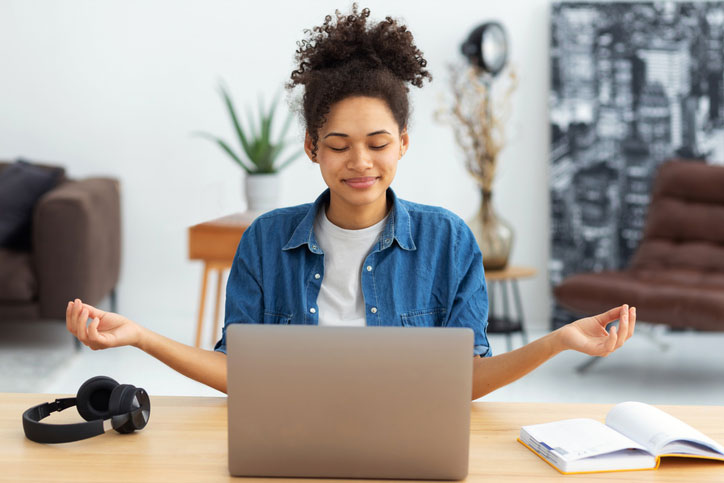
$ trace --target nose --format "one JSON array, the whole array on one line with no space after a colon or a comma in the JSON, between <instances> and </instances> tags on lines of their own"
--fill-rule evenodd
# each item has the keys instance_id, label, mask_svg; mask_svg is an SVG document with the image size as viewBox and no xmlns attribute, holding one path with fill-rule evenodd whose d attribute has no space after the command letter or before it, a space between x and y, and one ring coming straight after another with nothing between
<instances>
[{"instance_id":1,"label":"nose","mask_svg":"<svg viewBox=\"0 0 724 483\"><path fill-rule=\"evenodd\" d=\"M370 154L365 149L355 148L351 148L350 151L350 155L347 161L346 165L347 169L359 172L363 172L373 167L373 163Z\"/></svg>"}]
</instances>

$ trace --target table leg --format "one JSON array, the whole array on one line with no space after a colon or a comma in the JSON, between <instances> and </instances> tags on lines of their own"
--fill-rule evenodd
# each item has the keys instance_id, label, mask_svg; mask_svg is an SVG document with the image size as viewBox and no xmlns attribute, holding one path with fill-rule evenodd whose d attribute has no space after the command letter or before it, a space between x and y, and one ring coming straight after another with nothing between
<instances>
[{"instance_id":1,"label":"table leg","mask_svg":"<svg viewBox=\"0 0 724 483\"><path fill-rule=\"evenodd\" d=\"M503 304L503 319L506 324L512 323L512 315L509 309L508 292L506 282L507 281L503 280L499 283L501 284ZM512 351L512 337L511 332L509 329L506 333L507 346L509 352Z\"/></svg>"},{"instance_id":2,"label":"table leg","mask_svg":"<svg viewBox=\"0 0 724 483\"><path fill-rule=\"evenodd\" d=\"M512 280L513 290L518 316L520 322L521 328L521 334L524 345L528 345L528 340L524 324L524 318L521 297L519 292L519 288L518 283L516 279Z\"/></svg>"},{"instance_id":3,"label":"table leg","mask_svg":"<svg viewBox=\"0 0 724 483\"><path fill-rule=\"evenodd\" d=\"M214 319L212 337L212 343L215 343L215 338L217 337L219 322L219 317L221 297L223 278L223 274L224 270L222 267L218 267L217 286L216 300L215 304L214 315Z\"/></svg>"},{"instance_id":4,"label":"table leg","mask_svg":"<svg viewBox=\"0 0 724 483\"><path fill-rule=\"evenodd\" d=\"M111 290L110 295L110 311L114 313L118 313L117 304L117 288L115 287Z\"/></svg>"},{"instance_id":5,"label":"table leg","mask_svg":"<svg viewBox=\"0 0 724 483\"><path fill-rule=\"evenodd\" d=\"M205 262L203 275L200 301L198 317L196 334L195 347L200 347L204 313L206 296L208 274L209 272L209 266L208 262Z\"/></svg>"}]
</instances>

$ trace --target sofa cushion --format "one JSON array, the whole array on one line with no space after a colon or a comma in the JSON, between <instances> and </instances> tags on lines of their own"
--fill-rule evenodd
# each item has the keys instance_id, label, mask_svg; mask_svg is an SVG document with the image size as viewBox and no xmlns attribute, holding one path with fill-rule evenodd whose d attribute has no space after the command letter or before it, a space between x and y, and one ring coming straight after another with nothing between
<instances>
[{"instance_id":1,"label":"sofa cushion","mask_svg":"<svg viewBox=\"0 0 724 483\"><path fill-rule=\"evenodd\" d=\"M28 302L36 299L38 291L37 280L32 269L32 263L30 253L9 250L0 248L0 302Z\"/></svg>"},{"instance_id":2,"label":"sofa cushion","mask_svg":"<svg viewBox=\"0 0 724 483\"><path fill-rule=\"evenodd\" d=\"M640 321L664 324L673 327L689 327L701 330L724 331L724 273L713 271L706 272L688 269L666 269L664 270L642 270L606 271L595 273L583 273L570 276L554 289L556 299L562 306L575 312L591 315L604 312L612 307L625 303L637 307L637 317Z\"/></svg>"},{"instance_id":3,"label":"sofa cushion","mask_svg":"<svg viewBox=\"0 0 724 483\"><path fill-rule=\"evenodd\" d=\"M20 160L7 166L0 173L0 247L29 251L31 247L31 225L33 209L38 200L47 192L56 186L60 180L64 172L63 168L51 168L34 165L24 161Z\"/></svg>"}]
</instances>

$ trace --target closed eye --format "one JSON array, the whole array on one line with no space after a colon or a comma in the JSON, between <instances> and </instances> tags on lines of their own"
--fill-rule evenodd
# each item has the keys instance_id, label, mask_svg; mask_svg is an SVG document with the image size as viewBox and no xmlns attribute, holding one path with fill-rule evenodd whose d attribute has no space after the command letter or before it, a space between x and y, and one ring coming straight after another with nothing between
<instances>
[{"instance_id":1,"label":"closed eye","mask_svg":"<svg viewBox=\"0 0 724 483\"><path fill-rule=\"evenodd\" d=\"M370 149L379 150L383 149L389 145L389 143L386 143L386 144L378 146L370 146ZM342 148L338 148L330 147L331 150L335 152L342 152L346 151L349 147Z\"/></svg>"}]
</instances>

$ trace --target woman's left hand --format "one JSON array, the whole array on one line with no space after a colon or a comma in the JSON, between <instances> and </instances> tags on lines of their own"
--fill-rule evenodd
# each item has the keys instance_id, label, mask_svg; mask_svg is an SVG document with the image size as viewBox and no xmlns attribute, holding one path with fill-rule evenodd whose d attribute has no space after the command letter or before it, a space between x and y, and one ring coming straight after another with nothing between
<instances>
[{"instance_id":1,"label":"woman's left hand","mask_svg":"<svg viewBox=\"0 0 724 483\"><path fill-rule=\"evenodd\" d=\"M636 309L625 304L598 315L584 318L569 324L559 329L559 341L563 350L570 349L594 356L606 356L622 346L626 340L632 336L634 332L636 317ZM614 326L607 332L606 326L617 319L620 321L618 327Z\"/></svg>"}]
</instances>

